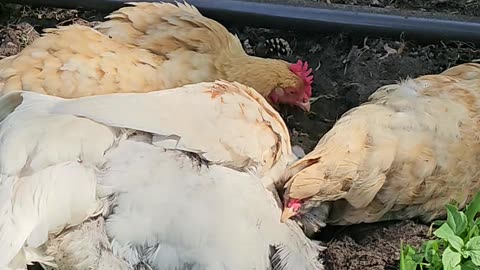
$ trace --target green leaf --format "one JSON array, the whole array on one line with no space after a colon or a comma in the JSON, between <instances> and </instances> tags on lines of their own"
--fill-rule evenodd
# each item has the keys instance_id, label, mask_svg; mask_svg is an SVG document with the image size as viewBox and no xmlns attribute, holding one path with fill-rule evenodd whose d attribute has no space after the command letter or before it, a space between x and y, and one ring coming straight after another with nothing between
<instances>
[{"instance_id":1,"label":"green leaf","mask_svg":"<svg viewBox=\"0 0 480 270\"><path fill-rule=\"evenodd\" d=\"M418 262L415 261L412 257L416 255L417 252L416 249L409 245L404 246L403 248L403 243L401 243L400 265L400 270L416 270L417 268Z\"/></svg>"},{"instance_id":2,"label":"green leaf","mask_svg":"<svg viewBox=\"0 0 480 270\"><path fill-rule=\"evenodd\" d=\"M442 258L442 262L445 270L454 270L459 264L461 260L461 254L452 250L450 247L447 247L444 252Z\"/></svg>"},{"instance_id":3,"label":"green leaf","mask_svg":"<svg viewBox=\"0 0 480 270\"><path fill-rule=\"evenodd\" d=\"M480 218L475 218L480 212L480 191L466 207L464 212L458 210L458 206L451 204L446 205L447 213L447 219L444 221L436 221L432 223L428 234L431 235L433 226L441 224L433 233L437 239L424 242L421 248L417 249L409 245L401 246L400 261L400 270L424 270L467 270L480 269Z\"/></svg>"},{"instance_id":4,"label":"green leaf","mask_svg":"<svg viewBox=\"0 0 480 270\"><path fill-rule=\"evenodd\" d=\"M478 270L478 268L473 262L469 260L469 261L464 262L461 266L461 270Z\"/></svg>"},{"instance_id":5,"label":"green leaf","mask_svg":"<svg viewBox=\"0 0 480 270\"><path fill-rule=\"evenodd\" d=\"M433 227L437 227L437 228L444 224L445 222L446 224L446 220L436 220L434 221L430 224L429 229L427 233L427 235L429 238L432 234Z\"/></svg>"},{"instance_id":6,"label":"green leaf","mask_svg":"<svg viewBox=\"0 0 480 270\"><path fill-rule=\"evenodd\" d=\"M452 236L448 236L447 240L449 243L456 251L461 252L464 245L464 244L463 240L459 237L455 235L450 235Z\"/></svg>"},{"instance_id":7,"label":"green leaf","mask_svg":"<svg viewBox=\"0 0 480 270\"><path fill-rule=\"evenodd\" d=\"M468 224L466 215L462 212L459 212L456 207L450 204L446 204L447 212L447 223L456 235L459 235L463 233L466 228Z\"/></svg>"},{"instance_id":8,"label":"green leaf","mask_svg":"<svg viewBox=\"0 0 480 270\"><path fill-rule=\"evenodd\" d=\"M424 245L424 257L427 262L432 266L427 269L440 269L442 264L441 259L441 253L439 249L439 242L442 240L428 240Z\"/></svg>"},{"instance_id":9,"label":"green leaf","mask_svg":"<svg viewBox=\"0 0 480 270\"><path fill-rule=\"evenodd\" d=\"M480 236L476 236L478 237L474 237L469 240L466 245L467 250L480 250Z\"/></svg>"},{"instance_id":10,"label":"green leaf","mask_svg":"<svg viewBox=\"0 0 480 270\"><path fill-rule=\"evenodd\" d=\"M474 236L479 236L479 230L478 225L474 224L476 225L472 226L465 239L466 240L467 240L473 237Z\"/></svg>"},{"instance_id":11,"label":"green leaf","mask_svg":"<svg viewBox=\"0 0 480 270\"><path fill-rule=\"evenodd\" d=\"M475 222L475 224L471 230L470 235L473 236L480 236L480 228L479 230L480 223L480 219L477 219Z\"/></svg>"},{"instance_id":12,"label":"green leaf","mask_svg":"<svg viewBox=\"0 0 480 270\"><path fill-rule=\"evenodd\" d=\"M435 230L433 234L439 238L446 240L448 240L448 237L453 236L455 235L453 231L447 223L445 223L441 226L436 230Z\"/></svg>"},{"instance_id":13,"label":"green leaf","mask_svg":"<svg viewBox=\"0 0 480 270\"><path fill-rule=\"evenodd\" d=\"M466 246L466 250L465 253L469 255L472 260L472 261L476 266L480 266L480 236L477 236L470 239L465 246Z\"/></svg>"},{"instance_id":14,"label":"green leaf","mask_svg":"<svg viewBox=\"0 0 480 270\"><path fill-rule=\"evenodd\" d=\"M475 217L480 210L480 192L476 194L476 195L473 199L470 204L466 206L465 212L467 219L470 224L473 223Z\"/></svg>"},{"instance_id":15,"label":"green leaf","mask_svg":"<svg viewBox=\"0 0 480 270\"><path fill-rule=\"evenodd\" d=\"M437 251L438 249L438 245L437 240L428 240L424 245L424 256L427 262L431 262L436 259L434 258L439 255Z\"/></svg>"}]
</instances>

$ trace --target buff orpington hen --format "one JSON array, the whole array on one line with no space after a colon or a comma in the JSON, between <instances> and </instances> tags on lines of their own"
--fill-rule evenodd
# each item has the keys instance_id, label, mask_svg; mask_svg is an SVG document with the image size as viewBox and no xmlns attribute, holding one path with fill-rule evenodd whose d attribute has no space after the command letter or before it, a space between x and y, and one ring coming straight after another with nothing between
<instances>
[{"instance_id":1,"label":"buff orpington hen","mask_svg":"<svg viewBox=\"0 0 480 270\"><path fill-rule=\"evenodd\" d=\"M288 164L296 159L291 150L288 131L281 117L265 99L254 90L238 83L215 81L184 86L180 88L146 93L119 93L67 99L30 92L11 92L0 98L0 227L0 269L25 269L28 263L39 262L46 267L81 270L88 269L163 269L234 270L238 269L281 270L322 270L323 266L317 257L321 247L307 238L296 223L280 223L281 210L275 189L269 190L273 180L280 177Z\"/></svg>"},{"instance_id":2,"label":"buff orpington hen","mask_svg":"<svg viewBox=\"0 0 480 270\"><path fill-rule=\"evenodd\" d=\"M66 98L73 98L100 94L134 92L146 92L177 87L191 83L210 82L219 79L238 82L254 88L273 105L289 104L309 111L313 77L307 63L300 61L294 64L282 60L261 58L247 55L244 51L239 39L218 22L203 16L195 7L188 4L154 3L143 3L139 2L118 10L107 16L108 20L96 26L97 31L86 26L76 25L64 26L53 29L46 29L42 37L37 39L18 54L1 60L0 65L0 92L5 93L18 90L31 91Z\"/></svg>"},{"instance_id":3,"label":"buff orpington hen","mask_svg":"<svg viewBox=\"0 0 480 270\"><path fill-rule=\"evenodd\" d=\"M417 217L426 222L445 215L444 204L454 201L459 202L459 207L464 207L480 189L480 64L466 63L449 69L438 75L428 75L406 80L394 85L383 86L370 96L369 101L345 113L331 129L323 136L314 150L295 163L286 171L283 181L284 200L285 204L282 221L294 216L304 225L305 232L311 234L327 224L345 225L390 220L407 219Z\"/></svg>"}]
</instances>

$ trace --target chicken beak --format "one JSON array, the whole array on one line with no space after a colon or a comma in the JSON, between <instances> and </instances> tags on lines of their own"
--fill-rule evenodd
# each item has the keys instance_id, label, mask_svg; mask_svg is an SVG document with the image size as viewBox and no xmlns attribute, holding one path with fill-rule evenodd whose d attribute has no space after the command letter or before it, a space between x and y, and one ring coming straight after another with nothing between
<instances>
[{"instance_id":1,"label":"chicken beak","mask_svg":"<svg viewBox=\"0 0 480 270\"><path fill-rule=\"evenodd\" d=\"M306 101L308 102L297 102L296 105L306 112L310 112L311 108L311 104L310 101Z\"/></svg>"},{"instance_id":2,"label":"chicken beak","mask_svg":"<svg viewBox=\"0 0 480 270\"><path fill-rule=\"evenodd\" d=\"M280 218L281 223L284 223L289 219L297 214L293 209L292 207L287 207L289 208L284 208L284 209L281 215L281 220Z\"/></svg>"}]
</instances>

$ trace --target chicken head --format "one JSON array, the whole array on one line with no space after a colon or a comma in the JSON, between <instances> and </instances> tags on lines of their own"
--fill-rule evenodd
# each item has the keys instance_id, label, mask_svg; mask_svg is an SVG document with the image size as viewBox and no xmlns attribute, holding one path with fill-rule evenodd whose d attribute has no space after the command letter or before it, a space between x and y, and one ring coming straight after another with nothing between
<instances>
[{"instance_id":1,"label":"chicken head","mask_svg":"<svg viewBox=\"0 0 480 270\"><path fill-rule=\"evenodd\" d=\"M312 69L308 67L308 62L303 63L300 59L296 64L290 64L289 67L290 72L297 78L294 80L294 84L288 85L289 80L284 80L274 89L270 93L268 96L269 101L275 105L280 104L287 104L297 106L307 112L310 111L310 100L312 93L312 86L313 80Z\"/></svg>"}]
</instances>

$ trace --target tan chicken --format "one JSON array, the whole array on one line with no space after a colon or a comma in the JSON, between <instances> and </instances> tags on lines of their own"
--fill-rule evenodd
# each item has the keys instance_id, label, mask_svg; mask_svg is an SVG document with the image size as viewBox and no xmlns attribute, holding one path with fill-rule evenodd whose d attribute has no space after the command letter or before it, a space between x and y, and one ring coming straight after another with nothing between
<instances>
[{"instance_id":1,"label":"tan chicken","mask_svg":"<svg viewBox=\"0 0 480 270\"><path fill-rule=\"evenodd\" d=\"M284 199L286 203L282 217L283 221L295 215L304 224L307 234L316 231L326 223L342 225L418 217L427 222L444 215L444 205L454 200L464 207L480 189L480 110L480 65L471 63L451 68L439 75L428 75L406 80L398 84L384 86L371 95L368 102L345 113L334 126L319 142L315 149L290 167L284 178Z\"/></svg>"},{"instance_id":2,"label":"tan chicken","mask_svg":"<svg viewBox=\"0 0 480 270\"><path fill-rule=\"evenodd\" d=\"M280 60L260 58L246 55L238 38L230 33L219 23L201 15L195 7L187 4L151 3L136 3L112 13L107 21L98 25L95 30L85 26L74 25L45 30L46 34L36 40L17 55L0 60L0 88L3 93L18 90L32 91L65 98L72 98L102 94L122 92L146 92L177 87L192 83L213 81L217 79L236 81L254 88L274 105L287 104L298 106L307 111L310 109L311 86L313 79L309 65L300 61L294 64Z\"/></svg>"}]
</instances>

